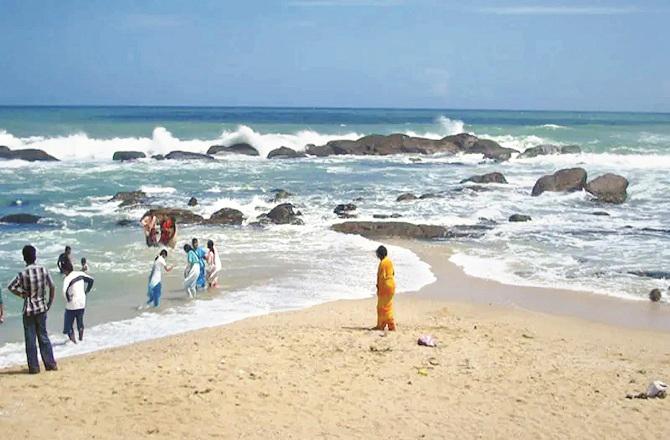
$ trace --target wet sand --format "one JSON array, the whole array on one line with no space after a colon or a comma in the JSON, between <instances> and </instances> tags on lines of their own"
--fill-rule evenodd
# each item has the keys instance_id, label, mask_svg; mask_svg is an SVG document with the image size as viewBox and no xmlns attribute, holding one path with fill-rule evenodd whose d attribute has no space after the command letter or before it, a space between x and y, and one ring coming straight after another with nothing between
<instances>
[{"instance_id":1,"label":"wet sand","mask_svg":"<svg viewBox=\"0 0 670 440\"><path fill-rule=\"evenodd\" d=\"M646 321L607 314L589 319L545 314L535 309L567 314L581 307L565 299L577 293L508 286L467 277L448 261L444 252L426 244L404 243L431 265L438 281L413 294L398 294L396 304L399 332L387 333L366 330L375 322L374 299L335 302L300 311L272 314L218 327L61 360L58 372L27 376L20 367L0 372L0 429L17 437L79 438L294 438L298 439L405 438L483 438L662 439L665 420L670 419L670 400L628 400L625 394L643 392L652 379L670 380L670 336L653 325L638 325ZM439 341L436 349L417 346L416 337L429 333ZM561 297L566 309L546 298L552 296ZM599 299L585 299L584 307Z\"/></svg>"}]
</instances>

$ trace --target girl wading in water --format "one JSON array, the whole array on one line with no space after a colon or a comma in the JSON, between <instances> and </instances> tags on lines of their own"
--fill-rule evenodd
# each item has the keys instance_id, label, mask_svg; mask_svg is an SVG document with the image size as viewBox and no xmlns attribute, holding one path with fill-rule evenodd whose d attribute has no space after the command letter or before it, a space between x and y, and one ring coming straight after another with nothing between
<instances>
[{"instance_id":1,"label":"girl wading in water","mask_svg":"<svg viewBox=\"0 0 670 440\"><path fill-rule=\"evenodd\" d=\"M377 305L377 324L374 330L385 330L388 325L388 331L395 331L396 329L394 318L393 301L395 292L394 267L388 255L387 249L381 245L375 252L380 261L378 268L377 279L377 294L378 298Z\"/></svg>"},{"instance_id":2,"label":"girl wading in water","mask_svg":"<svg viewBox=\"0 0 670 440\"><path fill-rule=\"evenodd\" d=\"M213 241L210 239L207 243L208 252L207 255L207 261L208 267L207 278L208 286L211 288L215 288L219 287L218 278L222 268L222 266L218 250L215 246Z\"/></svg>"},{"instance_id":3,"label":"girl wading in water","mask_svg":"<svg viewBox=\"0 0 670 440\"><path fill-rule=\"evenodd\" d=\"M197 282L200 275L200 260L194 250L189 244L185 244L183 249L187 255L187 264L184 271L184 286L190 298L195 298L197 294Z\"/></svg>"}]
</instances>

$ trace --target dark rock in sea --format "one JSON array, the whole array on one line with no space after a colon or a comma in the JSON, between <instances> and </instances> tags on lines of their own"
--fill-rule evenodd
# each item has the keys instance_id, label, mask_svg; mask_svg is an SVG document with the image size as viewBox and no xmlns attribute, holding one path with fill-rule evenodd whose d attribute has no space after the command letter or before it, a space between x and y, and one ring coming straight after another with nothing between
<instances>
[{"instance_id":1,"label":"dark rock in sea","mask_svg":"<svg viewBox=\"0 0 670 440\"><path fill-rule=\"evenodd\" d=\"M349 204L340 204L336 206L333 212L337 215L342 218L348 218L355 217L350 213L357 209L356 205L352 203L347 203Z\"/></svg>"},{"instance_id":2,"label":"dark rock in sea","mask_svg":"<svg viewBox=\"0 0 670 440\"><path fill-rule=\"evenodd\" d=\"M570 169L562 169L551 175L546 175L537 180L532 190L531 195L534 196L538 196L546 191L561 192L572 192L582 190L586 184L587 174L585 170L581 168L572 168Z\"/></svg>"},{"instance_id":3,"label":"dark rock in sea","mask_svg":"<svg viewBox=\"0 0 670 440\"><path fill-rule=\"evenodd\" d=\"M331 228L335 231L348 234L355 234L363 236L367 238L384 238L393 237L419 239L431 239L444 238L447 234L447 229L441 226L429 225L419 225L403 222L380 222L352 221L333 225Z\"/></svg>"},{"instance_id":4,"label":"dark rock in sea","mask_svg":"<svg viewBox=\"0 0 670 440\"><path fill-rule=\"evenodd\" d=\"M648 270L640 270L636 271L630 271L627 273L636 276L650 278L655 279L659 279L670 280L670 272L666 271Z\"/></svg>"},{"instance_id":5,"label":"dark rock in sea","mask_svg":"<svg viewBox=\"0 0 670 440\"><path fill-rule=\"evenodd\" d=\"M36 215L21 213L19 214L11 214L0 218L0 223L21 224L36 224L42 218Z\"/></svg>"},{"instance_id":6,"label":"dark rock in sea","mask_svg":"<svg viewBox=\"0 0 670 440\"><path fill-rule=\"evenodd\" d=\"M397 197L396 201L398 202L407 201L417 200L418 198L417 196L412 193L405 193Z\"/></svg>"},{"instance_id":7,"label":"dark rock in sea","mask_svg":"<svg viewBox=\"0 0 670 440\"><path fill-rule=\"evenodd\" d=\"M154 215L158 217L173 217L178 224L199 224L204 222L204 218L201 216L192 212L192 211L186 209L174 208L153 208L144 213L143 218L148 215Z\"/></svg>"},{"instance_id":8,"label":"dark rock in sea","mask_svg":"<svg viewBox=\"0 0 670 440\"><path fill-rule=\"evenodd\" d=\"M9 147L2 145L0 145L0 152L6 152L10 151Z\"/></svg>"},{"instance_id":9,"label":"dark rock in sea","mask_svg":"<svg viewBox=\"0 0 670 440\"><path fill-rule=\"evenodd\" d=\"M449 192L456 193L462 193L467 191L476 193L481 192L488 192L493 190L491 189L493 188L476 185L470 185L461 187L455 188L454 188Z\"/></svg>"},{"instance_id":10,"label":"dark rock in sea","mask_svg":"<svg viewBox=\"0 0 670 440\"><path fill-rule=\"evenodd\" d=\"M288 203L284 203L274 207L269 213L260 215L257 219L262 223L268 221L275 224L284 224L301 225L305 223L298 217L302 213L294 211L294 205Z\"/></svg>"},{"instance_id":11,"label":"dark rock in sea","mask_svg":"<svg viewBox=\"0 0 670 440\"><path fill-rule=\"evenodd\" d=\"M422 159L417 157L411 157L410 159L409 157L409 161L415 163L422 162Z\"/></svg>"},{"instance_id":12,"label":"dark rock in sea","mask_svg":"<svg viewBox=\"0 0 670 440\"><path fill-rule=\"evenodd\" d=\"M427 199L436 198L440 198L441 196L437 194L431 193L425 193L420 196L419 199L423 200Z\"/></svg>"},{"instance_id":13,"label":"dark rock in sea","mask_svg":"<svg viewBox=\"0 0 670 440\"><path fill-rule=\"evenodd\" d=\"M196 206L198 205L198 201L197 198L193 197L191 197L188 202L187 205L191 207Z\"/></svg>"},{"instance_id":14,"label":"dark rock in sea","mask_svg":"<svg viewBox=\"0 0 670 440\"><path fill-rule=\"evenodd\" d=\"M650 301L654 302L658 302L661 300L662 294L660 289L656 288L650 291L649 296Z\"/></svg>"},{"instance_id":15,"label":"dark rock in sea","mask_svg":"<svg viewBox=\"0 0 670 440\"><path fill-rule=\"evenodd\" d=\"M485 139L480 139L468 150L465 152L470 153L481 153L485 159L491 159L497 162L501 162L509 160L512 153L518 153L517 150L502 147L494 141Z\"/></svg>"},{"instance_id":16,"label":"dark rock in sea","mask_svg":"<svg viewBox=\"0 0 670 440\"><path fill-rule=\"evenodd\" d=\"M259 156L259 152L254 147L249 144L245 143L239 143L229 146L215 145L210 147L207 152L208 155L225 154L235 154L251 156Z\"/></svg>"},{"instance_id":17,"label":"dark rock in sea","mask_svg":"<svg viewBox=\"0 0 670 440\"><path fill-rule=\"evenodd\" d=\"M627 188L629 184L628 180L621 176L614 174L608 173L594 179L587 183L585 187L586 191L595 196L598 201L606 203L619 204L623 203L627 198Z\"/></svg>"},{"instance_id":18,"label":"dark rock in sea","mask_svg":"<svg viewBox=\"0 0 670 440\"><path fill-rule=\"evenodd\" d=\"M362 197L357 197L352 200L355 202L360 202L364 201L364 198Z\"/></svg>"},{"instance_id":19,"label":"dark rock in sea","mask_svg":"<svg viewBox=\"0 0 670 440\"><path fill-rule=\"evenodd\" d=\"M140 190L135 191L123 192L117 192L109 201L119 201L123 202L118 207L124 207L140 205L146 203L146 199L147 197L146 193Z\"/></svg>"},{"instance_id":20,"label":"dark rock in sea","mask_svg":"<svg viewBox=\"0 0 670 440\"><path fill-rule=\"evenodd\" d=\"M486 184L491 183L506 184L508 183L503 174L498 172L486 173L488 174L478 175L472 176L466 179L464 179L459 183L474 182L472 183Z\"/></svg>"},{"instance_id":21,"label":"dark rock in sea","mask_svg":"<svg viewBox=\"0 0 670 440\"><path fill-rule=\"evenodd\" d=\"M59 161L58 159L41 150L35 149L9 150L8 148L0 150L0 160L4 159L7 160L21 160L33 162L38 161Z\"/></svg>"},{"instance_id":22,"label":"dark rock in sea","mask_svg":"<svg viewBox=\"0 0 670 440\"><path fill-rule=\"evenodd\" d=\"M216 160L212 156L205 154L183 151L173 151L165 155L165 159L170 160L202 160L211 161Z\"/></svg>"},{"instance_id":23,"label":"dark rock in sea","mask_svg":"<svg viewBox=\"0 0 670 440\"><path fill-rule=\"evenodd\" d=\"M539 156L547 155L568 154L577 154L581 153L581 148L576 145L571 145L561 146L549 144L543 144L536 147L526 149L523 153L519 154L517 158L531 158Z\"/></svg>"},{"instance_id":24,"label":"dark rock in sea","mask_svg":"<svg viewBox=\"0 0 670 440\"><path fill-rule=\"evenodd\" d=\"M401 214L393 213L389 215L387 214L375 214L374 213L373 218L378 219L399 218L403 217L402 216Z\"/></svg>"},{"instance_id":25,"label":"dark rock in sea","mask_svg":"<svg viewBox=\"0 0 670 440\"><path fill-rule=\"evenodd\" d=\"M128 219L124 219L117 221L116 225L123 227L127 227L135 225L139 225L140 224L136 221L135 221Z\"/></svg>"},{"instance_id":26,"label":"dark rock in sea","mask_svg":"<svg viewBox=\"0 0 670 440\"><path fill-rule=\"evenodd\" d=\"M118 151L113 154L113 161L131 161L139 159L146 158L146 154L144 152L134 151Z\"/></svg>"},{"instance_id":27,"label":"dark rock in sea","mask_svg":"<svg viewBox=\"0 0 670 440\"><path fill-rule=\"evenodd\" d=\"M533 220L530 216L521 214L514 214L508 218L509 222L525 222Z\"/></svg>"},{"instance_id":28,"label":"dark rock in sea","mask_svg":"<svg viewBox=\"0 0 670 440\"><path fill-rule=\"evenodd\" d=\"M491 224L482 222L484 223L472 225L456 225L448 228L445 238L456 239L464 238L471 239L477 239L483 237L488 231L492 230L494 226Z\"/></svg>"},{"instance_id":29,"label":"dark rock in sea","mask_svg":"<svg viewBox=\"0 0 670 440\"><path fill-rule=\"evenodd\" d=\"M287 147L281 147L270 151L267 157L269 159L284 159L303 158L307 156L304 152L299 152L294 150Z\"/></svg>"},{"instance_id":30,"label":"dark rock in sea","mask_svg":"<svg viewBox=\"0 0 670 440\"><path fill-rule=\"evenodd\" d=\"M152 159L161 161L164 160L165 160L165 156L161 154L157 154L159 155L155 155L151 156Z\"/></svg>"},{"instance_id":31,"label":"dark rock in sea","mask_svg":"<svg viewBox=\"0 0 670 440\"><path fill-rule=\"evenodd\" d=\"M609 216L611 215L607 212L603 211L596 211L592 213L592 215L597 216Z\"/></svg>"},{"instance_id":32,"label":"dark rock in sea","mask_svg":"<svg viewBox=\"0 0 670 440\"><path fill-rule=\"evenodd\" d=\"M238 210L230 208L224 208L211 215L211 216L206 222L207 224L224 225L240 225L243 223L244 217L243 213Z\"/></svg>"},{"instance_id":33,"label":"dark rock in sea","mask_svg":"<svg viewBox=\"0 0 670 440\"><path fill-rule=\"evenodd\" d=\"M293 194L285 190L281 189L275 189L271 191L275 193L273 198L268 200L270 202L276 203L282 200L287 199L292 196L293 196Z\"/></svg>"}]
</instances>

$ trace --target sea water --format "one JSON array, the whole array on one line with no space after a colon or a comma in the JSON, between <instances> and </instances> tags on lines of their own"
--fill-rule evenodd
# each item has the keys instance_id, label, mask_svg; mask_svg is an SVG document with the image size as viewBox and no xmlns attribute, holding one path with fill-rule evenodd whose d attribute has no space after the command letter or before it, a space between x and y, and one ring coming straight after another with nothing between
<instances>
[{"instance_id":1,"label":"sea water","mask_svg":"<svg viewBox=\"0 0 670 440\"><path fill-rule=\"evenodd\" d=\"M373 252L378 243L359 237L336 234L328 228L339 220L332 211L337 204L355 202L359 220L371 220L375 214L401 214L403 221L451 226L486 223L494 226L481 236L448 240L444 243L455 250L452 260L470 274L514 284L586 290L633 300L644 298L651 288L667 289L668 281L630 275L635 270L669 271L670 207L665 198L670 182L670 114L440 110L138 107L0 107L0 144L15 148L40 148L62 160L56 163L1 162L0 172L0 215L25 212L44 217L38 226L0 225L0 279L5 300L6 322L0 329L0 366L23 362L21 303L4 288L22 267L20 248L30 242L38 248L39 261L51 269L58 287L56 304L49 316L49 330L55 336L57 356L80 353L225 323L250 316L303 307L335 299L362 298L374 295L376 264ZM264 158L270 150L284 145L301 151L308 143L319 145L334 139L355 139L371 133L399 133L435 138L466 131L521 151L544 143L580 145L583 153L512 160L499 164L483 160L480 155L430 156L344 157L273 160ZM117 192L142 189L155 205L184 208L192 195L200 202L193 210L206 217L224 206L241 210L247 219L242 227L181 226L178 246L167 259L176 269L165 276L162 306L158 311L138 311L136 307L146 301L146 282L157 250L146 248L140 226L117 226L118 220L138 221L144 208L122 209L109 199ZM82 345L65 344L61 334L63 302L55 262L66 244L73 247L75 261L86 256L96 283L88 298L86 339ZM537 177L574 165L585 168L591 178L611 171L629 179L629 200L621 205L601 205L586 193L529 195ZM203 294L197 301L188 301L181 285L186 256L178 249L192 237L217 242L224 268L221 289ZM261 157L223 156L212 162L140 160L129 164L111 161L114 151L137 150L152 155L177 150L205 152L210 145L228 145L245 141L259 150ZM247 227L256 217L274 207L272 190L280 187L294 194L289 200L303 213L304 226ZM391 246L400 291L413 291L434 280L429 267L410 251ZM473 191L458 182L466 177L494 171L503 172L509 185L490 185L490 191ZM399 203L396 197L403 192L439 193L442 197ZM534 219L526 224L506 221L514 213L528 214ZM594 211L606 211L610 216L594 216Z\"/></svg>"}]
</instances>

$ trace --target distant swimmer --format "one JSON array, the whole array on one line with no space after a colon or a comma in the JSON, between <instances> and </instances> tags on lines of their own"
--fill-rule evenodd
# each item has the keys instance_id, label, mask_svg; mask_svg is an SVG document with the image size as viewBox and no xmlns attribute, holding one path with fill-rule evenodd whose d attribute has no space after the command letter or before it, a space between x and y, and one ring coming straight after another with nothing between
<instances>
[{"instance_id":1,"label":"distant swimmer","mask_svg":"<svg viewBox=\"0 0 670 440\"><path fill-rule=\"evenodd\" d=\"M206 269L205 265L207 252L203 248L199 247L198 239L193 237L192 242L192 248L199 260L200 267L200 271L199 276L197 280L197 288L204 289L206 285Z\"/></svg>"},{"instance_id":2,"label":"distant swimmer","mask_svg":"<svg viewBox=\"0 0 670 440\"><path fill-rule=\"evenodd\" d=\"M65 274L64 273L63 265L67 262L72 266L71 257L71 248L70 246L66 246L64 252L59 255L57 263L57 266L61 274Z\"/></svg>"},{"instance_id":3,"label":"distant swimmer","mask_svg":"<svg viewBox=\"0 0 670 440\"><path fill-rule=\"evenodd\" d=\"M87 295L91 290L95 280L89 275L81 271L75 271L69 261L64 264L64 270L65 276L63 283L62 292L66 302L64 320L64 327L63 331L73 343L77 343L75 336L73 326L76 319L79 341L83 341L84 331L84 316Z\"/></svg>"},{"instance_id":4,"label":"distant swimmer","mask_svg":"<svg viewBox=\"0 0 670 440\"><path fill-rule=\"evenodd\" d=\"M394 317L393 300L396 286L394 276L394 268L385 246L380 246L376 251L376 255L380 261L378 268L377 279L377 324L374 330L385 330L387 326L389 331L395 331L396 327Z\"/></svg>"},{"instance_id":5,"label":"distant swimmer","mask_svg":"<svg viewBox=\"0 0 670 440\"><path fill-rule=\"evenodd\" d=\"M159 306L162 289L162 271L169 272L174 268L167 265L166 260L168 256L167 250L163 249L155 259L152 268L149 278L148 289L148 298L147 305L153 304L154 308Z\"/></svg>"},{"instance_id":6,"label":"distant swimmer","mask_svg":"<svg viewBox=\"0 0 670 440\"><path fill-rule=\"evenodd\" d=\"M219 253L212 240L208 240L207 245L208 250L207 257L207 262L208 266L207 277L208 287L215 288L219 287L218 280L219 275L222 269L222 266Z\"/></svg>"},{"instance_id":7,"label":"distant swimmer","mask_svg":"<svg viewBox=\"0 0 670 440\"><path fill-rule=\"evenodd\" d=\"M187 255L187 264L184 270L184 287L190 298L195 298L197 295L197 282L200 275L200 260L194 250L189 244L185 244L183 249Z\"/></svg>"}]
</instances>

